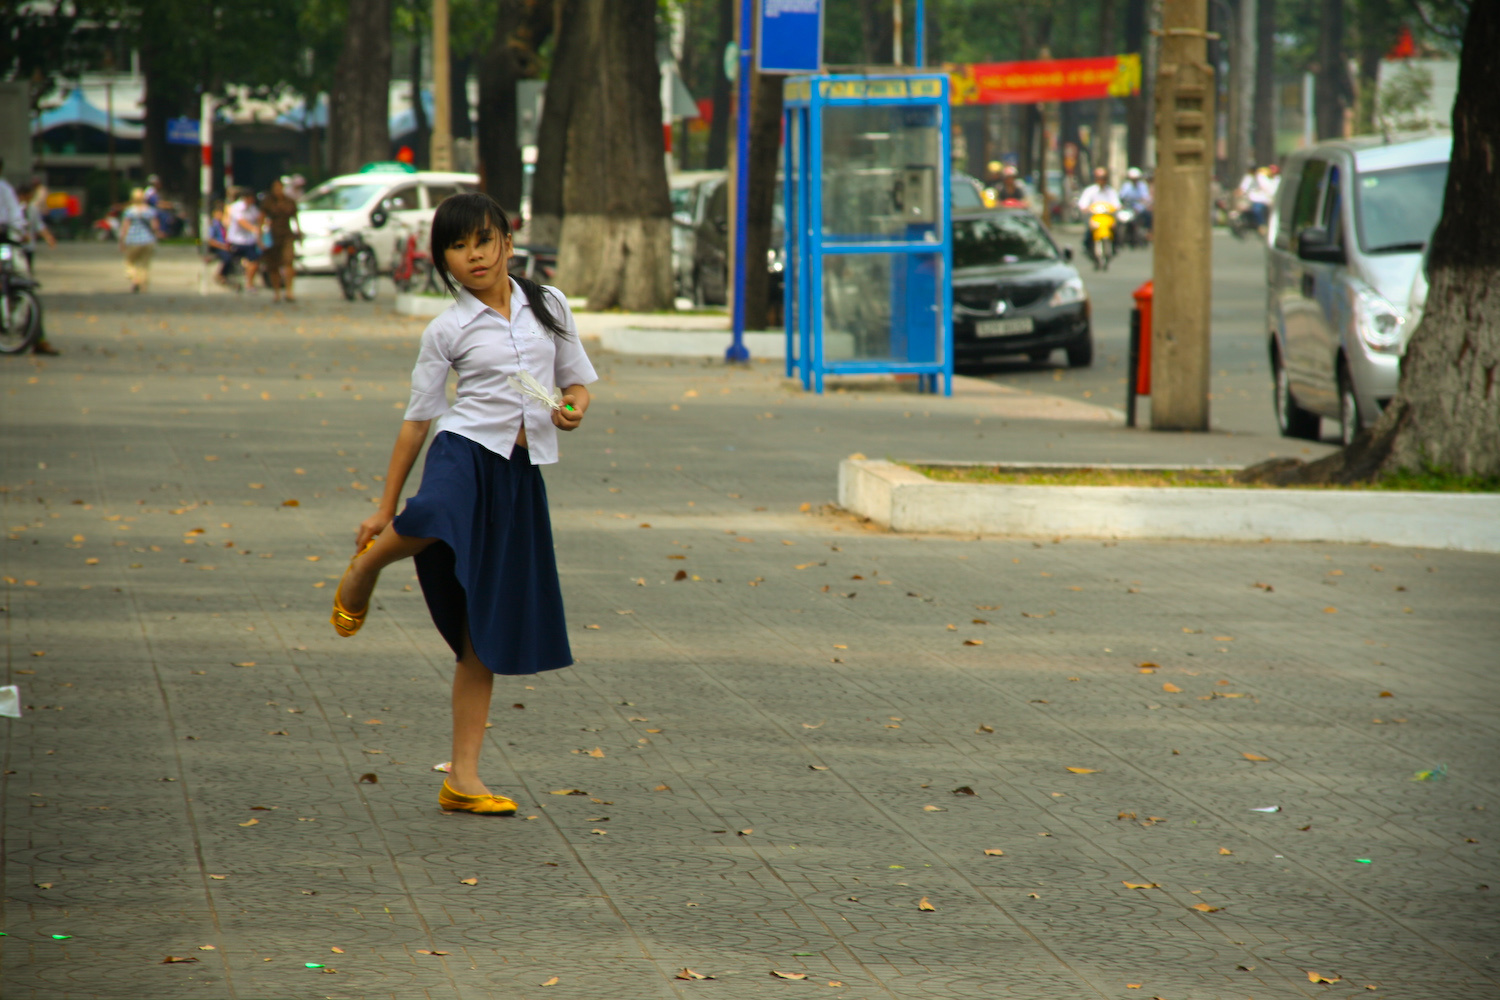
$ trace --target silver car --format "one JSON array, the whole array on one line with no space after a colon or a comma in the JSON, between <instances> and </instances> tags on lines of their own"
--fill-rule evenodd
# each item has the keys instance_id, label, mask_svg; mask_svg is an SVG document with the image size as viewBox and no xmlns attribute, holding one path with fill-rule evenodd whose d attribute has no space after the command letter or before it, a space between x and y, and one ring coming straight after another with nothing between
<instances>
[{"instance_id":1,"label":"silver car","mask_svg":"<svg viewBox=\"0 0 1500 1000\"><path fill-rule=\"evenodd\" d=\"M1286 163L1270 221L1267 310L1276 415L1283 436L1318 439L1322 416L1337 420L1346 446L1361 427L1373 423L1396 392L1400 362L1409 335L1408 298L1427 243L1442 212L1452 137L1442 134L1396 142L1374 137L1326 142L1292 154Z\"/></svg>"}]
</instances>

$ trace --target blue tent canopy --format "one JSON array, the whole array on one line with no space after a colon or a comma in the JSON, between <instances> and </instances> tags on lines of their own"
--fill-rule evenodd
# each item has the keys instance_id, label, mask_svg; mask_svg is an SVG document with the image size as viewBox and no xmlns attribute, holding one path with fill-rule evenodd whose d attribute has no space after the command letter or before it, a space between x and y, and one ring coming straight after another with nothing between
<instances>
[{"instance_id":1,"label":"blue tent canopy","mask_svg":"<svg viewBox=\"0 0 1500 1000\"><path fill-rule=\"evenodd\" d=\"M81 89L74 89L60 106L44 112L36 119L32 130L34 135L62 126L75 125L85 125L107 133L111 132L119 139L138 140L144 137L144 128L139 124L130 122L115 114L112 121L105 111L93 105L85 98Z\"/></svg>"}]
</instances>

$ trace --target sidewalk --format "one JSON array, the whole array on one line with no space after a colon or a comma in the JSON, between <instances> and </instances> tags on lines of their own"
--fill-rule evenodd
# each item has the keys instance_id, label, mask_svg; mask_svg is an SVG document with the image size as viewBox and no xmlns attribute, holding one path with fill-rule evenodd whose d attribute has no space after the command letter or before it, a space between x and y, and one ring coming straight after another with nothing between
<instances>
[{"instance_id":1,"label":"sidewalk","mask_svg":"<svg viewBox=\"0 0 1500 1000\"><path fill-rule=\"evenodd\" d=\"M5 998L734 998L1140 998L1489 997L1496 991L1497 734L1500 559L1470 554L1324 545L1113 544L887 535L831 509L837 460L854 451L897 458L1245 462L1303 447L1259 434L1149 435L1099 420L1034 420L1005 410L1013 393L932 398L890 389L801 394L769 363L749 367L600 355L595 407L547 475L576 667L497 683L485 774L523 805L514 820L441 814L432 765L447 759L449 659L407 567L388 570L364 631L344 641L327 625L329 599L384 470L422 323L338 298L326 279L301 282L295 308L227 294L121 295L117 271L85 258L43 276L58 359L0 358L0 561L7 683L20 685L25 717L1 722Z\"/></svg>"}]
</instances>

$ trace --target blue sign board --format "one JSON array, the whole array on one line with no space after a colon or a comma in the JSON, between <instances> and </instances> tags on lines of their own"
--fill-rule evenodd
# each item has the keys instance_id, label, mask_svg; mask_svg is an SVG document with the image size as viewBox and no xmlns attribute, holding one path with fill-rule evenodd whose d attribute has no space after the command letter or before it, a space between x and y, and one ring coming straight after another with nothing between
<instances>
[{"instance_id":1,"label":"blue sign board","mask_svg":"<svg viewBox=\"0 0 1500 1000\"><path fill-rule=\"evenodd\" d=\"M756 48L757 68L762 73L818 73L822 67L824 0L759 0L759 44Z\"/></svg>"},{"instance_id":2,"label":"blue sign board","mask_svg":"<svg viewBox=\"0 0 1500 1000\"><path fill-rule=\"evenodd\" d=\"M169 118L166 123L166 142L170 144L195 146L200 145L200 129L198 120L185 117Z\"/></svg>"}]
</instances>

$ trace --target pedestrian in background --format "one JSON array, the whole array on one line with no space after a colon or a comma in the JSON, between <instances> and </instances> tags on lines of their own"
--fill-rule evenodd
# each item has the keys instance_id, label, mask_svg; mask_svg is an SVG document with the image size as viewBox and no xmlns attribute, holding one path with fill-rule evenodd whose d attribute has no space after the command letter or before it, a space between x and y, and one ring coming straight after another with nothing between
<instances>
[{"instance_id":1,"label":"pedestrian in background","mask_svg":"<svg viewBox=\"0 0 1500 1000\"><path fill-rule=\"evenodd\" d=\"M264 221L262 214L256 204L254 193L250 188L242 188L233 204L227 209L227 238L235 258L244 263L247 286L253 293L261 255L259 243Z\"/></svg>"},{"instance_id":2,"label":"pedestrian in background","mask_svg":"<svg viewBox=\"0 0 1500 1000\"><path fill-rule=\"evenodd\" d=\"M444 810L503 815L517 811L513 799L491 793L477 772L495 674L523 676L572 664L541 466L557 462L557 430L573 431L582 421L591 399L585 386L598 378L581 345L576 325L562 292L506 273L513 248L512 230L503 208L485 193L450 196L439 205L432 221L430 247L435 269L456 301L425 329L413 375L410 402L392 454L379 511L359 524L355 555L334 596L332 623L341 636L351 636L362 626L379 572L398 560L412 557L432 618L457 658L452 691L453 761L438 798ZM435 418L440 418L417 493L396 516L404 485ZM445 389L449 371L457 372L457 398L450 408ZM540 384L536 398L518 388L529 378ZM540 395L561 385L561 401Z\"/></svg>"},{"instance_id":3,"label":"pedestrian in background","mask_svg":"<svg viewBox=\"0 0 1500 1000\"><path fill-rule=\"evenodd\" d=\"M269 192L261 201L260 208L269 228L271 244L262 254L262 266L267 269L273 290L273 301L280 301L284 292L285 300L290 303L296 301L293 295L295 260L295 243L303 239L297 217L298 209L297 202L286 194L283 180L277 179L272 182Z\"/></svg>"},{"instance_id":4,"label":"pedestrian in background","mask_svg":"<svg viewBox=\"0 0 1500 1000\"><path fill-rule=\"evenodd\" d=\"M34 257L39 236L50 247L55 248L57 241L43 218L48 194L46 186L39 178L33 178L19 192L21 204L26 222L23 246L28 275L34 277ZM44 312L38 311L38 333L31 352L40 355L56 355L61 353L47 341L44 320Z\"/></svg>"},{"instance_id":5,"label":"pedestrian in background","mask_svg":"<svg viewBox=\"0 0 1500 1000\"><path fill-rule=\"evenodd\" d=\"M128 206L122 214L120 244L125 256L125 269L134 293L139 293L149 285L151 264L156 244L161 237L161 231L157 213L147 202L145 189L139 187L132 190Z\"/></svg>"}]
</instances>

